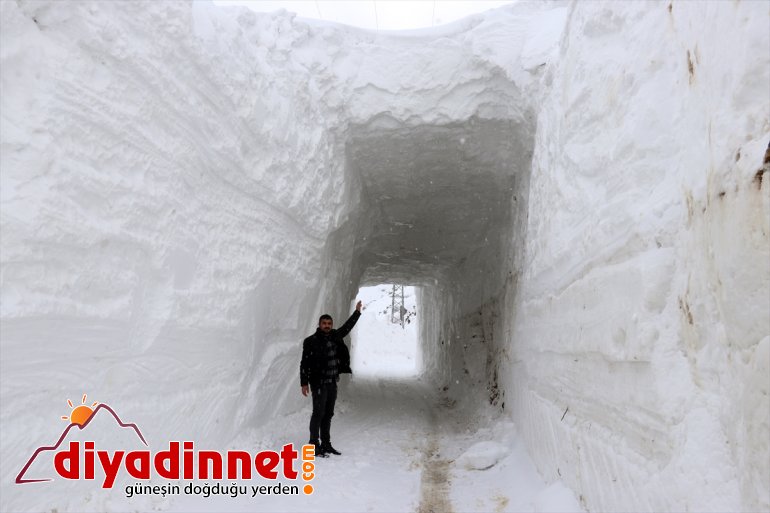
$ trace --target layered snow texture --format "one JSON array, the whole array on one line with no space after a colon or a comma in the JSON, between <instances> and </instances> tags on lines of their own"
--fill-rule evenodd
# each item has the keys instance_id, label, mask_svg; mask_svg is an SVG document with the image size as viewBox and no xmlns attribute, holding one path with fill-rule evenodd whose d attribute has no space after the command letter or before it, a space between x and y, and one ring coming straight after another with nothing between
<instances>
[{"instance_id":1,"label":"layered snow texture","mask_svg":"<svg viewBox=\"0 0 770 513\"><path fill-rule=\"evenodd\" d=\"M67 411L65 400L76 390L141 418L144 436L222 446L246 428L301 409L297 378L300 344L324 311L345 319L359 286L396 282L417 286L423 378L447 389L457 402L480 395L509 415L546 480L562 479L590 510L770 510L770 309L770 178L762 157L770 137L768 4L760 2L626 2L522 3L426 31L379 33L299 19L286 12L266 15L199 2L110 2L0 1L2 89L2 385L2 509L28 507L11 483L33 448L51 441L51 422Z\"/></svg>"}]
</instances>

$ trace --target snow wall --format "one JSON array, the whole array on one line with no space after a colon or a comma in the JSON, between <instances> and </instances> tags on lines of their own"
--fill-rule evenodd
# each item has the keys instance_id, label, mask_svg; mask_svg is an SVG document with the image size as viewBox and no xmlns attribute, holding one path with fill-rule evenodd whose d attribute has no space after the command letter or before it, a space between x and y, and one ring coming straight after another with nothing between
<instances>
[{"instance_id":1,"label":"snow wall","mask_svg":"<svg viewBox=\"0 0 770 513\"><path fill-rule=\"evenodd\" d=\"M20 2L2 2L2 174L2 509L27 506L11 483L33 448L52 441L51 424L82 391L129 414L150 440L193 439L199 446L222 447L240 431L304 405L298 391L299 343L325 311L344 322L359 286L391 281L419 286L424 376L457 397L481 396L512 417L544 477L565 480L589 510L769 510L770 268L770 180L762 158L770 136L768 4L759 2L585 3L522 3L426 31L379 33L296 18L286 12L267 15L202 3Z\"/></svg>"}]
</instances>

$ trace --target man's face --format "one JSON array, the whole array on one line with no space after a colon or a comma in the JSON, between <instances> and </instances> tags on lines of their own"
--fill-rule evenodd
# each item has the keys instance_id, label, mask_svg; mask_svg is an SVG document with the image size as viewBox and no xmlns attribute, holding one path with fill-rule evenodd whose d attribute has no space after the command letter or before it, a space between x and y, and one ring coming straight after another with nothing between
<instances>
[{"instance_id":1,"label":"man's face","mask_svg":"<svg viewBox=\"0 0 770 513\"><path fill-rule=\"evenodd\" d=\"M331 330L333 325L333 321L328 319L322 319L319 324L320 329L325 333L329 333Z\"/></svg>"}]
</instances>

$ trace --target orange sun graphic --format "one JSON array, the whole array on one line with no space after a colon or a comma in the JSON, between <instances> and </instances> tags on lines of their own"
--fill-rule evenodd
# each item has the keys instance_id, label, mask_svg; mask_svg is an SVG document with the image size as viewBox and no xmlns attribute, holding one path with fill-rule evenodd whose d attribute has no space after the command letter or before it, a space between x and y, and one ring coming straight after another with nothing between
<instances>
[{"instance_id":1,"label":"orange sun graphic","mask_svg":"<svg viewBox=\"0 0 770 513\"><path fill-rule=\"evenodd\" d=\"M92 408L98 404L98 402L94 402L90 407L85 404L87 395L83 394L81 405L74 407L72 401L68 399L67 402L71 409L73 408L69 417L65 416L60 417L63 420L67 420L78 425L83 426L88 420L94 411Z\"/></svg>"}]
</instances>

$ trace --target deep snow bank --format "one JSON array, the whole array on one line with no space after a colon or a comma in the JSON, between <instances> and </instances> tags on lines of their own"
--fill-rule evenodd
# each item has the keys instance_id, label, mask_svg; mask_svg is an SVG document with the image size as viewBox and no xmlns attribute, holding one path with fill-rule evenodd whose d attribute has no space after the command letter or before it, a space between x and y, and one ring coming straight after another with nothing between
<instances>
[{"instance_id":1,"label":"deep snow bank","mask_svg":"<svg viewBox=\"0 0 770 513\"><path fill-rule=\"evenodd\" d=\"M520 4L429 31L383 34L200 3L56 2L2 2L2 130L2 478L9 484L31 450L59 433L49 427L81 391L130 413L150 440L188 439L215 448L240 431L301 407L296 377L300 342L324 310L344 321L358 286L397 281L418 285L424 377L462 403L482 397L512 414L539 468L550 479L563 478L591 509L768 509L768 289L768 187L757 173L768 137L768 53L767 7L758 3L666 4ZM4 483L3 507L31 507L30 497ZM61 508L101 508L63 500Z\"/></svg>"},{"instance_id":2,"label":"deep snow bank","mask_svg":"<svg viewBox=\"0 0 770 513\"><path fill-rule=\"evenodd\" d=\"M524 267L512 322L511 364L505 374L505 389L515 394L513 416L525 432L533 456L544 475L563 479L582 495L588 507L609 510L770 510L770 337L770 189L763 155L770 139L770 42L768 5L754 2L674 2L654 5L640 3L576 5L570 15L552 85L540 111L533 163Z\"/></svg>"}]
</instances>

